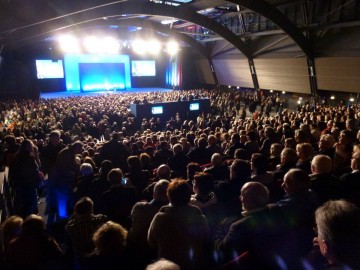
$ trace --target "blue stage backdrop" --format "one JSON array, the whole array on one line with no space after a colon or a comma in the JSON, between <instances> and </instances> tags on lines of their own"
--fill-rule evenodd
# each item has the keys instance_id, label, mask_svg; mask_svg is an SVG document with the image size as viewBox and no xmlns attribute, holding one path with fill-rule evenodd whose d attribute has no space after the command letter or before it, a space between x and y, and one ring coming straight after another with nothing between
<instances>
[{"instance_id":1,"label":"blue stage backdrop","mask_svg":"<svg viewBox=\"0 0 360 270\"><path fill-rule=\"evenodd\" d=\"M130 67L130 62L129 55L108 55L86 54L64 54L64 62L66 85L67 91L96 91L103 90L131 88Z\"/></svg>"},{"instance_id":2,"label":"blue stage backdrop","mask_svg":"<svg viewBox=\"0 0 360 270\"><path fill-rule=\"evenodd\" d=\"M125 67L123 63L79 63L80 81L81 91L90 91L122 89L125 89Z\"/></svg>"}]
</instances>

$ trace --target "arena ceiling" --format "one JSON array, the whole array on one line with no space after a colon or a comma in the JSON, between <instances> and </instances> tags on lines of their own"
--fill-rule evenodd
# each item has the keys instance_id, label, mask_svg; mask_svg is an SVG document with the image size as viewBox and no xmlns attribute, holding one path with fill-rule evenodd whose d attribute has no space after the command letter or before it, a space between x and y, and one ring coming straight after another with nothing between
<instances>
[{"instance_id":1,"label":"arena ceiling","mask_svg":"<svg viewBox=\"0 0 360 270\"><path fill-rule=\"evenodd\" d=\"M332 33L345 32L349 30L358 29L360 24L360 0L309 0L305 1L283 0L234 0L230 1L216 0L122 0L118 1L84 0L71 1L67 0L0 0L0 39L1 49L8 49L25 46L30 43L52 39L54 35L65 32L86 33L93 31L107 31L116 32L119 36L130 35L155 35L164 38L175 37L183 42L184 46L192 47L208 58L214 57L234 49L248 59L252 59L272 50L280 50L287 51L288 45L283 45L285 40L298 50L296 57L304 56L311 58L322 53L316 47L318 39Z\"/></svg>"}]
</instances>

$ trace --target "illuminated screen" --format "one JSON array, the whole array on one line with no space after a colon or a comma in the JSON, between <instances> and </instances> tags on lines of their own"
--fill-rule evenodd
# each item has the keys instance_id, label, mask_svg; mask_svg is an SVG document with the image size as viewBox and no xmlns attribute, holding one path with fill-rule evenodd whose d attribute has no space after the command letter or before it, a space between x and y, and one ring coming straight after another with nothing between
<instances>
[{"instance_id":1,"label":"illuminated screen","mask_svg":"<svg viewBox=\"0 0 360 270\"><path fill-rule=\"evenodd\" d=\"M47 79L64 78L63 61L61 60L54 61L50 60L36 60L36 64L37 76L38 79Z\"/></svg>"},{"instance_id":2,"label":"illuminated screen","mask_svg":"<svg viewBox=\"0 0 360 270\"><path fill-rule=\"evenodd\" d=\"M118 89L125 89L125 65L122 63L79 63L80 83L82 91L109 90Z\"/></svg>"},{"instance_id":3,"label":"illuminated screen","mask_svg":"<svg viewBox=\"0 0 360 270\"><path fill-rule=\"evenodd\" d=\"M146 61L142 60L140 61L132 61L132 75L133 77L150 76L155 76L156 74L155 61Z\"/></svg>"},{"instance_id":4,"label":"illuminated screen","mask_svg":"<svg viewBox=\"0 0 360 270\"><path fill-rule=\"evenodd\" d=\"M189 109L191 110L189 111L195 111L199 110L199 103L190 103Z\"/></svg>"},{"instance_id":5,"label":"illuminated screen","mask_svg":"<svg viewBox=\"0 0 360 270\"><path fill-rule=\"evenodd\" d=\"M163 112L163 107L161 106L154 106L153 108L152 106L151 113L154 114L162 114Z\"/></svg>"},{"instance_id":6,"label":"illuminated screen","mask_svg":"<svg viewBox=\"0 0 360 270\"><path fill-rule=\"evenodd\" d=\"M106 90L108 86L110 89L120 89L131 88L130 63L129 55L111 55L89 54L65 54L64 58L65 78L67 91L79 91ZM85 65L83 64L95 64L93 65ZM112 85L117 87L109 87ZM104 81L106 77L107 81ZM125 87L119 87L123 85Z\"/></svg>"}]
</instances>

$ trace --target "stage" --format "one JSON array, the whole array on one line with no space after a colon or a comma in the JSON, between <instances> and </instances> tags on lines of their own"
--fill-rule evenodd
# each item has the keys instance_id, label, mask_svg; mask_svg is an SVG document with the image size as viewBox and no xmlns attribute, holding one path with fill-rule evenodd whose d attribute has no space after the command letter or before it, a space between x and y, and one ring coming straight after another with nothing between
<instances>
[{"instance_id":1,"label":"stage","mask_svg":"<svg viewBox=\"0 0 360 270\"><path fill-rule=\"evenodd\" d=\"M40 98L45 99L64 98L68 97L85 96L94 96L98 95L115 94L119 94L119 95L127 93L134 93L155 92L165 92L172 91L172 89L164 88L155 87L151 88L132 88L124 90L119 90L115 91L111 90L107 91L108 90L102 91L90 91L86 92L74 91L49 92L44 93L40 93Z\"/></svg>"}]
</instances>

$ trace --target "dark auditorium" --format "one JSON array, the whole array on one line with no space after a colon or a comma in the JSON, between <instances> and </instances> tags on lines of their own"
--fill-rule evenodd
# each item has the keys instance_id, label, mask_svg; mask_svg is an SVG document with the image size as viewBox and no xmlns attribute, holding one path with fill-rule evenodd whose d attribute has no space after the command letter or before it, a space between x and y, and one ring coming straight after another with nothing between
<instances>
[{"instance_id":1,"label":"dark auditorium","mask_svg":"<svg viewBox=\"0 0 360 270\"><path fill-rule=\"evenodd\" d=\"M0 270L360 270L360 0L89 0L56 0L48 1L0 0Z\"/></svg>"}]
</instances>

